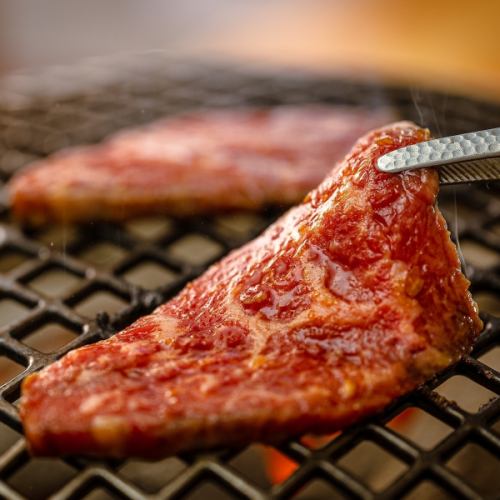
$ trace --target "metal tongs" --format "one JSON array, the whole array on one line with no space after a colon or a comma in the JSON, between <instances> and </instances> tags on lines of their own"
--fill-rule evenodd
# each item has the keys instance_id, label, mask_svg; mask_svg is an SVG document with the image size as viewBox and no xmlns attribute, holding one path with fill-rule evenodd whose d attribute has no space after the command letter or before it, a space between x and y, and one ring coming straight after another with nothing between
<instances>
[{"instance_id":1,"label":"metal tongs","mask_svg":"<svg viewBox=\"0 0 500 500\"><path fill-rule=\"evenodd\" d=\"M427 167L436 167L439 173L441 185L500 180L500 127L491 129L435 139L398 149L380 157L377 162L377 167L380 171L388 173L395 173Z\"/></svg>"}]
</instances>

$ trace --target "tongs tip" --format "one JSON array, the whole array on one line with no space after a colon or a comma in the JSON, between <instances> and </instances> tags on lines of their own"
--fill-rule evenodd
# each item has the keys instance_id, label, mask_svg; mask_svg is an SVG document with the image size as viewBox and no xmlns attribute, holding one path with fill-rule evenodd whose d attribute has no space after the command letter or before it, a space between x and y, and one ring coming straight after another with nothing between
<instances>
[{"instance_id":1,"label":"tongs tip","mask_svg":"<svg viewBox=\"0 0 500 500\"><path fill-rule=\"evenodd\" d=\"M385 173L397 173L420 168L431 167L438 168L440 175L440 184L448 184L500 180L500 127L492 129L473 132L430 140L398 149L382 156L377 161L377 169Z\"/></svg>"}]
</instances>

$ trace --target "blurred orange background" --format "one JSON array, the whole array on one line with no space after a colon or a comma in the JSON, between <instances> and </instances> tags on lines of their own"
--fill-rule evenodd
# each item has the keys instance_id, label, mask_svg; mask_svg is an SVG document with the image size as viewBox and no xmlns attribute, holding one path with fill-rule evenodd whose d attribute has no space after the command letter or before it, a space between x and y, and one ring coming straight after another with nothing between
<instances>
[{"instance_id":1,"label":"blurred orange background","mask_svg":"<svg viewBox=\"0 0 500 500\"><path fill-rule=\"evenodd\" d=\"M164 49L183 55L219 55L263 63L294 65L358 77L388 80L493 99L500 99L500 39L498 35L500 15L500 1L496 0L421 0L415 1L393 0L285 0L252 1L222 0L150 0L144 3L133 0L88 0L84 2L68 2L64 0L5 0L0 3L0 72L8 72L14 69L75 62L82 57L152 49Z\"/></svg>"}]
</instances>

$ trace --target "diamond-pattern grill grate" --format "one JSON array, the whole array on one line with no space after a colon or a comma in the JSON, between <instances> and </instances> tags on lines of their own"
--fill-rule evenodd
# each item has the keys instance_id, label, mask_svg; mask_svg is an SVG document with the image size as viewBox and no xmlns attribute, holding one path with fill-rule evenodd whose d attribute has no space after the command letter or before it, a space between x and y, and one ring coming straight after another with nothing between
<instances>
[{"instance_id":1,"label":"diamond-pattern grill grate","mask_svg":"<svg viewBox=\"0 0 500 500\"><path fill-rule=\"evenodd\" d=\"M93 223L76 227L23 230L12 222L5 201L0 214L0 268L4 271L0 281L0 372L4 381L0 391L0 496L7 498L150 498L284 498L296 495L300 498L418 498L417 492L429 487L443 498L495 498L500 490L500 397L492 397L471 414L436 390L446 381L460 374L496 396L500 393L500 318L483 312L486 327L471 356L411 394L394 403L384 413L333 437L295 439L276 448L253 446L243 450L187 455L155 462L127 461L101 462L81 458L42 460L29 457L24 443L16 407L22 379L74 348L109 336L170 297L222 255L255 236L283 211L277 207L258 214L241 214L177 220L166 217L155 217L123 224ZM93 62L77 67L56 69L43 74L11 76L0 84L0 178L4 183L15 170L31 160L68 145L93 142L122 127L143 123L170 113L198 107L309 102L393 106L402 118L412 119L443 135L499 126L500 106L435 93L388 87L375 82L361 83L303 74L229 67L220 64L184 63L155 53L145 56ZM446 188L440 194L441 207L464 251L467 272L486 312L500 313L500 203L497 185L478 187ZM405 435L404 413L415 407L448 430L429 447ZM384 460L369 459L363 466L358 447L366 444L399 464L397 471L383 477ZM475 454L463 461L456 458L468 447L480 450L481 460L476 464ZM262 471L263 463L271 467L271 478Z\"/></svg>"}]
</instances>

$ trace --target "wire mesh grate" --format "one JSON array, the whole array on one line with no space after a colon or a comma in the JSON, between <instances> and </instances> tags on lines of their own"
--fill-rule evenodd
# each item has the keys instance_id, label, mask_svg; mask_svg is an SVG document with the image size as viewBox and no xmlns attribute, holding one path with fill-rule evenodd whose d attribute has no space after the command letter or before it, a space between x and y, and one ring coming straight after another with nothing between
<instances>
[{"instance_id":1,"label":"wire mesh grate","mask_svg":"<svg viewBox=\"0 0 500 500\"><path fill-rule=\"evenodd\" d=\"M106 338L172 296L219 257L255 236L283 211L278 206L257 214L235 214L179 220L167 217L150 217L119 224L97 222L80 226L22 230L12 221L5 201L0 212L0 496L7 498L150 498L342 498L496 498L500 489L500 252L500 203L498 186L449 188L441 190L440 205L455 236L460 242L473 292L480 304L486 327L472 354L413 393L393 403L384 413L332 436L304 436L275 447L254 444L244 449L171 457L158 461L97 461L76 457L69 459L33 459L26 451L16 407L22 379L76 347ZM54 69L43 74L11 76L0 84L0 179L2 183L27 162L68 145L95 142L118 129L188 109L249 104L271 105L307 102L392 106L401 117L415 120L441 135L497 126L500 121L500 107L463 98L385 86L377 82L353 82L315 75L233 67L217 63L184 62L154 54L111 61L94 61L78 67Z\"/></svg>"}]
</instances>

